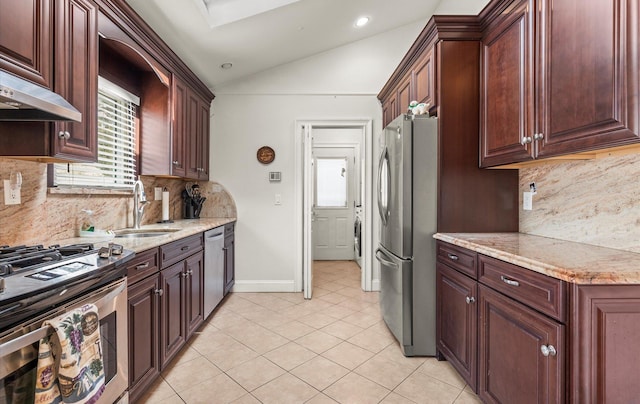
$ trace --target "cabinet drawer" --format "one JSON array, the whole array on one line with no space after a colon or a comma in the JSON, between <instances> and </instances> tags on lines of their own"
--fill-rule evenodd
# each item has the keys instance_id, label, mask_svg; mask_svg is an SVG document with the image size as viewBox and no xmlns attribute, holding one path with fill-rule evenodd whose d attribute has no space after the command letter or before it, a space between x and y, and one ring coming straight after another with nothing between
<instances>
[{"instance_id":1,"label":"cabinet drawer","mask_svg":"<svg viewBox=\"0 0 640 404\"><path fill-rule=\"evenodd\" d=\"M566 319L566 304L567 286L565 282L530 270L489 257L479 255L479 281L484 284L528 306L564 323Z\"/></svg>"},{"instance_id":2,"label":"cabinet drawer","mask_svg":"<svg viewBox=\"0 0 640 404\"><path fill-rule=\"evenodd\" d=\"M165 268L203 249L203 238L201 233L184 238L162 246L160 248L161 264L161 268Z\"/></svg>"},{"instance_id":3,"label":"cabinet drawer","mask_svg":"<svg viewBox=\"0 0 640 404\"><path fill-rule=\"evenodd\" d=\"M137 253L135 257L128 263L127 270L128 284L130 285L158 271L159 269L158 248L153 248L155 249L148 250L141 253Z\"/></svg>"},{"instance_id":4,"label":"cabinet drawer","mask_svg":"<svg viewBox=\"0 0 640 404\"><path fill-rule=\"evenodd\" d=\"M441 262L446 264L470 276L475 279L477 279L477 253L445 242L437 241L437 259Z\"/></svg>"}]
</instances>

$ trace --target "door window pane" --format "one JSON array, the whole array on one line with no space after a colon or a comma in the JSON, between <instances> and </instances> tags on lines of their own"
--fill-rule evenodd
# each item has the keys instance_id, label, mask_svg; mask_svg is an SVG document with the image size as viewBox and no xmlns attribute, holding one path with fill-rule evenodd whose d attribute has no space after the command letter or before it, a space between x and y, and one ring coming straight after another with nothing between
<instances>
[{"instance_id":1,"label":"door window pane","mask_svg":"<svg viewBox=\"0 0 640 404\"><path fill-rule=\"evenodd\" d=\"M317 200L316 207L347 207L347 180L348 176L347 169L347 158L318 158L316 161L316 196Z\"/></svg>"}]
</instances>

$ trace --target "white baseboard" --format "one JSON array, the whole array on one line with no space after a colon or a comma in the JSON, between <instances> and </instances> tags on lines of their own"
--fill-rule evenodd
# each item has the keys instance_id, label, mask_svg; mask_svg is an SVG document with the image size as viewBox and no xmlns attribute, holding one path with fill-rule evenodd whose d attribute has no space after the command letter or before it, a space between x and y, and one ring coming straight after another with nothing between
<instances>
[{"instance_id":1,"label":"white baseboard","mask_svg":"<svg viewBox=\"0 0 640 404\"><path fill-rule=\"evenodd\" d=\"M380 291L380 280L378 279L374 280L372 280L372 291Z\"/></svg>"},{"instance_id":2,"label":"white baseboard","mask_svg":"<svg viewBox=\"0 0 640 404\"><path fill-rule=\"evenodd\" d=\"M259 280L236 280L234 285L231 291L240 293L245 292L297 292L295 289L295 284L294 280L277 281Z\"/></svg>"}]
</instances>

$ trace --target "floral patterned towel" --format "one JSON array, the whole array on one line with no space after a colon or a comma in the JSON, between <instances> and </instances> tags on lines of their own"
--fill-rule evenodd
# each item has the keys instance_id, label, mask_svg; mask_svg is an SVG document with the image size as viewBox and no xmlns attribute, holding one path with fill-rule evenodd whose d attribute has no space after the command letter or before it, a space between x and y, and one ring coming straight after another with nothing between
<instances>
[{"instance_id":1,"label":"floral patterned towel","mask_svg":"<svg viewBox=\"0 0 640 404\"><path fill-rule=\"evenodd\" d=\"M102 357L102 352L98 312L96 305L88 304L74 310L58 318L46 321L43 325L53 327L56 332L52 335L41 340L39 350L35 399L35 404L55 404L60 403L91 404L96 402L104 390L105 380Z\"/></svg>"}]
</instances>

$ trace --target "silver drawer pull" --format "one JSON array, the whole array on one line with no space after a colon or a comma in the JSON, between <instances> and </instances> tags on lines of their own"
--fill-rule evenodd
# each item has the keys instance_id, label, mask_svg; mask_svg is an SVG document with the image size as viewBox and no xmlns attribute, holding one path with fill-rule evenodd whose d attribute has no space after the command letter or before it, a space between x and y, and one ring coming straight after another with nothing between
<instances>
[{"instance_id":1,"label":"silver drawer pull","mask_svg":"<svg viewBox=\"0 0 640 404\"><path fill-rule=\"evenodd\" d=\"M556 356L557 352L554 346L552 345L542 345L540 349L542 354L546 357L551 356Z\"/></svg>"},{"instance_id":2,"label":"silver drawer pull","mask_svg":"<svg viewBox=\"0 0 640 404\"><path fill-rule=\"evenodd\" d=\"M150 264L148 263L150 262L146 262L146 263L138 265L134 268L137 270L140 270L148 268Z\"/></svg>"},{"instance_id":3,"label":"silver drawer pull","mask_svg":"<svg viewBox=\"0 0 640 404\"><path fill-rule=\"evenodd\" d=\"M519 286L519 282L514 280L512 280L504 276L501 276L501 280L505 283L511 286Z\"/></svg>"},{"instance_id":4,"label":"silver drawer pull","mask_svg":"<svg viewBox=\"0 0 640 404\"><path fill-rule=\"evenodd\" d=\"M473 297L471 297L467 296L466 299L465 298L467 304L470 304L475 302L475 298Z\"/></svg>"},{"instance_id":5,"label":"silver drawer pull","mask_svg":"<svg viewBox=\"0 0 640 404\"><path fill-rule=\"evenodd\" d=\"M458 259L460 258L456 255L448 253L449 254L447 254L450 259L454 261L460 260Z\"/></svg>"},{"instance_id":6,"label":"silver drawer pull","mask_svg":"<svg viewBox=\"0 0 640 404\"><path fill-rule=\"evenodd\" d=\"M187 246L183 246L181 249L181 251L185 251L189 249L191 247Z\"/></svg>"}]
</instances>

